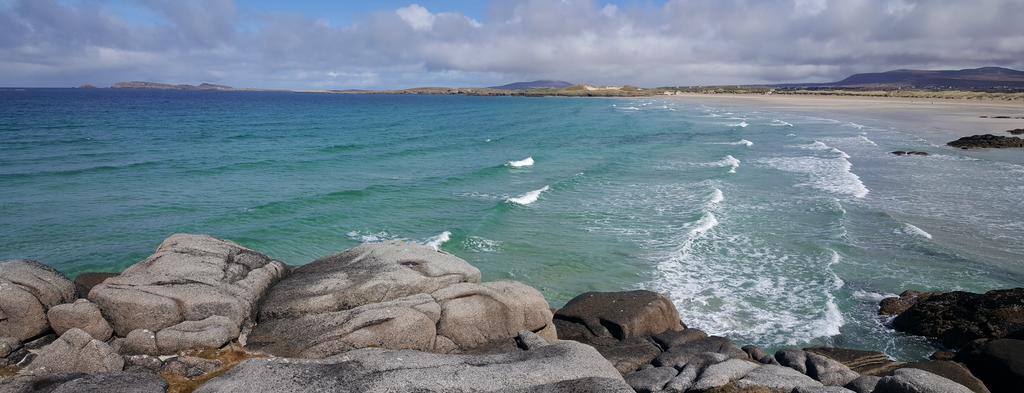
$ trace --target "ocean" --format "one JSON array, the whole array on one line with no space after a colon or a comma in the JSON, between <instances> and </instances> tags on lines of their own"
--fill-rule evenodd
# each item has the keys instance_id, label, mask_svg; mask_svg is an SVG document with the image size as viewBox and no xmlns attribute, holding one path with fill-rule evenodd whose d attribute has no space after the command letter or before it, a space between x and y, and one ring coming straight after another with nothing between
<instances>
[{"instance_id":1,"label":"ocean","mask_svg":"<svg viewBox=\"0 0 1024 393\"><path fill-rule=\"evenodd\" d=\"M581 292L646 288L669 294L688 326L773 349L789 346L834 345L883 351L903 360L922 358L933 350L925 340L890 331L876 315L878 299L909 289L982 291L1024 284L1024 166L968 156L957 150L930 143L894 125L848 115L771 112L756 107L709 105L674 99L547 98L46 89L2 89L0 99L0 259L31 258L50 264L71 276L84 271L118 271L147 257L164 238L177 232L204 233L237 242L296 266L362 243L398 239L425 243L463 258L481 269L485 280L515 279L539 288L556 308ZM894 156L892 150L922 150L930 156Z\"/></svg>"}]
</instances>

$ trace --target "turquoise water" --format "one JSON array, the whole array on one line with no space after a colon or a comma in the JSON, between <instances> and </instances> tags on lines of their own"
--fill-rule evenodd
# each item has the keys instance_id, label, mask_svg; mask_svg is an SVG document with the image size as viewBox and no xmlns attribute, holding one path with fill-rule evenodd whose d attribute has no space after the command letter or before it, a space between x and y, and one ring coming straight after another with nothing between
<instances>
[{"instance_id":1,"label":"turquoise water","mask_svg":"<svg viewBox=\"0 0 1024 393\"><path fill-rule=\"evenodd\" d=\"M436 245L479 266L486 280L515 279L538 287L556 307L583 291L649 288L670 294L688 324L747 343L772 347L825 343L879 350L906 359L928 355L927 342L888 331L874 315L879 297L909 289L981 291L1024 283L1023 166L962 156L957 150L936 146L888 124L830 114L773 113L750 107L715 107L668 99L604 99L224 93L32 89L0 91L0 258L34 258L72 274L88 270L118 271L146 257L168 235L178 232L206 233L236 241L291 264L303 264L365 241L404 239ZM899 149L928 150L929 157L896 157L887 152ZM530 157L533 165L516 169L507 163Z\"/></svg>"}]
</instances>

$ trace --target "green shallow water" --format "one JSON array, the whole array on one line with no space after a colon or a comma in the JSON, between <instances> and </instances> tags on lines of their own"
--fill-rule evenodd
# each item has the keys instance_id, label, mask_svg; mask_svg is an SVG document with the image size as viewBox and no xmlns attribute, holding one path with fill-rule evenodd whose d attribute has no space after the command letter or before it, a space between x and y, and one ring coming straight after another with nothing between
<instances>
[{"instance_id":1,"label":"green shallow water","mask_svg":"<svg viewBox=\"0 0 1024 393\"><path fill-rule=\"evenodd\" d=\"M206 233L229 239L296 266L370 240L403 239L433 244L480 267L486 280L513 279L538 287L555 307L584 291L647 288L670 294L688 324L747 343L771 347L827 343L883 351L905 360L925 356L933 349L925 341L889 331L874 315L879 297L907 289L980 291L1020 285L1024 279L1024 220L1019 197L1024 191L1024 166L967 157L877 121L830 114L776 113L752 107L711 107L670 100L224 93L32 89L0 93L0 258L34 258L72 274L89 270L118 271L146 257L168 235L178 232ZM891 150L924 150L929 157L896 157ZM506 162L533 157L532 167L512 168Z\"/></svg>"}]
</instances>

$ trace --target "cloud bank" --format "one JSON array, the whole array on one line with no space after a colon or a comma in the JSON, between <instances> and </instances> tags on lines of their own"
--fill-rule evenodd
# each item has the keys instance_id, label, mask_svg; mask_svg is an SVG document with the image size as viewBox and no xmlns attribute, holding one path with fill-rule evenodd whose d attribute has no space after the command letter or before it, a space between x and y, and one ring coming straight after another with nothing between
<instances>
[{"instance_id":1,"label":"cloud bank","mask_svg":"<svg viewBox=\"0 0 1024 393\"><path fill-rule=\"evenodd\" d=\"M141 0L139 8L152 17L141 19L122 16L106 1L0 0L0 86L72 86L84 83L104 85L127 79L186 83L207 82L266 88L389 88L432 85L483 86L518 80L561 79L577 82L652 86L837 80L851 73L905 68L960 68L991 65L1024 68L1024 2L1017 0L673 0L658 3L642 2L619 5L587 0L492 0L484 16L476 18L453 12L436 12L415 3L366 15L347 24L334 26L325 20L297 13L267 13L243 9L232 0Z\"/></svg>"}]
</instances>

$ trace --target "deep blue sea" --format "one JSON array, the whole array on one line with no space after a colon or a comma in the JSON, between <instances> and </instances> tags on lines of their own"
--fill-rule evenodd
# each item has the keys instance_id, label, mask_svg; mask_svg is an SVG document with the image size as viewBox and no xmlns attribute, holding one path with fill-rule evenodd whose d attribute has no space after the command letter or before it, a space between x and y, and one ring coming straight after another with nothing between
<instances>
[{"instance_id":1,"label":"deep blue sea","mask_svg":"<svg viewBox=\"0 0 1024 393\"><path fill-rule=\"evenodd\" d=\"M166 236L178 232L205 233L234 241L296 266L365 242L399 238L433 245L479 266L486 280L515 279L539 288L556 307L583 291L647 288L670 294L687 324L749 344L769 346L832 344L884 351L904 360L925 356L932 350L924 341L889 331L875 315L879 298L908 289L982 291L1024 284L1024 166L966 156L953 149L934 145L892 125L823 112L813 116L737 106L717 107L675 99L550 98L181 92L57 89L0 89L0 259L31 257L73 274L83 271L117 271L147 257ZM909 149L930 152L930 156L898 157L888 152Z\"/></svg>"}]
</instances>

